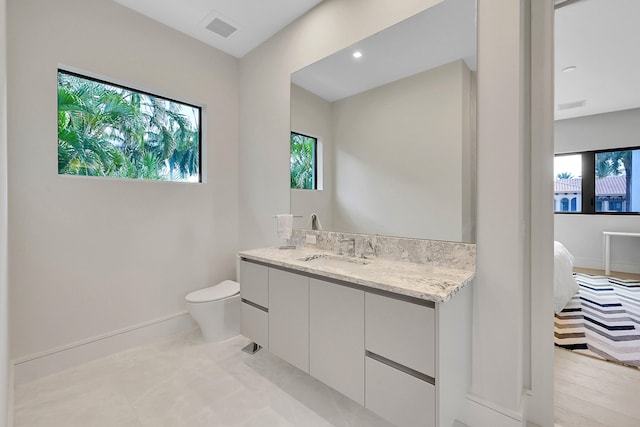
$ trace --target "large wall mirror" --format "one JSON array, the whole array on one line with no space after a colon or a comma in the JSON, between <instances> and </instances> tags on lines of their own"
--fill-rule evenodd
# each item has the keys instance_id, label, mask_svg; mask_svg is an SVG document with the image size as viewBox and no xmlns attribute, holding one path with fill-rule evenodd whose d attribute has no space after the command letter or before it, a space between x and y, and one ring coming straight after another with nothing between
<instances>
[{"instance_id":1,"label":"large wall mirror","mask_svg":"<svg viewBox=\"0 0 640 427\"><path fill-rule=\"evenodd\" d=\"M296 227L308 228L310 215L316 212L324 230L465 242L474 242L475 202L475 132L476 0L445 0L416 15L296 72L291 75L291 119L292 171L291 213L303 217L296 220Z\"/></svg>"}]
</instances>

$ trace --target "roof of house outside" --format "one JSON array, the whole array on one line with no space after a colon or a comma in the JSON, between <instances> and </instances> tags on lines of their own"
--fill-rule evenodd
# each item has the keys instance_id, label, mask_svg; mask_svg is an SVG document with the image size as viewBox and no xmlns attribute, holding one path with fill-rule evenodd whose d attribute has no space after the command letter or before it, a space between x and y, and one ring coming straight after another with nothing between
<instances>
[{"instance_id":1,"label":"roof of house outside","mask_svg":"<svg viewBox=\"0 0 640 427\"><path fill-rule=\"evenodd\" d=\"M602 178L596 178L596 195L622 196L626 195L626 175L620 175L616 176L609 176ZM570 179L557 179L555 182L555 193L580 193L582 185L582 178L572 178Z\"/></svg>"},{"instance_id":2,"label":"roof of house outside","mask_svg":"<svg viewBox=\"0 0 640 427\"><path fill-rule=\"evenodd\" d=\"M569 179L556 179L555 184L555 193L581 192L581 188L582 180L581 178L573 178Z\"/></svg>"}]
</instances>

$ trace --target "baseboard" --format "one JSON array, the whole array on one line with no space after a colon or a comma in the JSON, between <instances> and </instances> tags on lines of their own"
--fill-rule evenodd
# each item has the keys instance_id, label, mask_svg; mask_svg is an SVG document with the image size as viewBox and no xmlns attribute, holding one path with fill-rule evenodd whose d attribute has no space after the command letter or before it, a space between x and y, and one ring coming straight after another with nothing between
<instances>
[{"instance_id":1,"label":"baseboard","mask_svg":"<svg viewBox=\"0 0 640 427\"><path fill-rule=\"evenodd\" d=\"M469 419L463 421L470 427L484 427L488 426L495 427L523 427L523 415L519 412L504 408L492 402L487 401L471 394L467 394L467 398L469 411Z\"/></svg>"},{"instance_id":2,"label":"baseboard","mask_svg":"<svg viewBox=\"0 0 640 427\"><path fill-rule=\"evenodd\" d=\"M602 259L598 259L581 257L575 257L574 265L575 267L601 270L604 269L604 264Z\"/></svg>"},{"instance_id":3,"label":"baseboard","mask_svg":"<svg viewBox=\"0 0 640 427\"><path fill-rule=\"evenodd\" d=\"M577 267L602 270L604 269L604 263L602 259L586 258L580 257L576 257L574 264ZM631 264L613 262L613 259L611 265L611 270L614 271L629 273L640 274L640 265L631 263Z\"/></svg>"},{"instance_id":4,"label":"baseboard","mask_svg":"<svg viewBox=\"0 0 640 427\"><path fill-rule=\"evenodd\" d=\"M196 325L187 311L184 311L152 320L72 343L32 355L13 360L13 384L19 384L31 381L114 353L164 337L194 329Z\"/></svg>"}]
</instances>

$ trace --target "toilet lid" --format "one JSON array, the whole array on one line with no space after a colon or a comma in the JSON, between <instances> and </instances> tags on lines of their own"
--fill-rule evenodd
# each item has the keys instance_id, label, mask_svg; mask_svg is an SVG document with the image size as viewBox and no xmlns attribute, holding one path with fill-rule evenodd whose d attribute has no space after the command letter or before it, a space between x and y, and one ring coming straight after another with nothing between
<instances>
[{"instance_id":1,"label":"toilet lid","mask_svg":"<svg viewBox=\"0 0 640 427\"><path fill-rule=\"evenodd\" d=\"M185 297L186 301L194 303L203 302L209 302L226 298L233 296L239 293L240 288L237 282L229 280L225 280L217 285L198 290L190 293Z\"/></svg>"}]
</instances>

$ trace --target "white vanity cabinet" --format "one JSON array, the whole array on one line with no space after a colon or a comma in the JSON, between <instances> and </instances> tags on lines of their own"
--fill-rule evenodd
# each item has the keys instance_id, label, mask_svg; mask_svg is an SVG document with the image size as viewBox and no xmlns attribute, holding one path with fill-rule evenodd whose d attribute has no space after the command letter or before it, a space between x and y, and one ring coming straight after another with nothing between
<instances>
[{"instance_id":1,"label":"white vanity cabinet","mask_svg":"<svg viewBox=\"0 0 640 427\"><path fill-rule=\"evenodd\" d=\"M471 286L465 286L442 304L380 289L305 272L241 260L240 274L243 315L242 333L271 352L374 412L399 427L417 427L450 426L465 413L466 397L470 380L472 294Z\"/></svg>"},{"instance_id":2,"label":"white vanity cabinet","mask_svg":"<svg viewBox=\"0 0 640 427\"><path fill-rule=\"evenodd\" d=\"M312 278L310 282L309 309L310 343L310 374L321 381L355 401L364 406L364 313L365 292L364 291Z\"/></svg>"},{"instance_id":3,"label":"white vanity cabinet","mask_svg":"<svg viewBox=\"0 0 640 427\"><path fill-rule=\"evenodd\" d=\"M243 260L241 259L239 269L239 277L241 300L241 333L257 344L268 349L268 332L269 318L268 314L269 278L269 267Z\"/></svg>"},{"instance_id":4,"label":"white vanity cabinet","mask_svg":"<svg viewBox=\"0 0 640 427\"><path fill-rule=\"evenodd\" d=\"M269 268L269 351L305 372L309 373L309 278L304 276L273 268Z\"/></svg>"}]
</instances>

